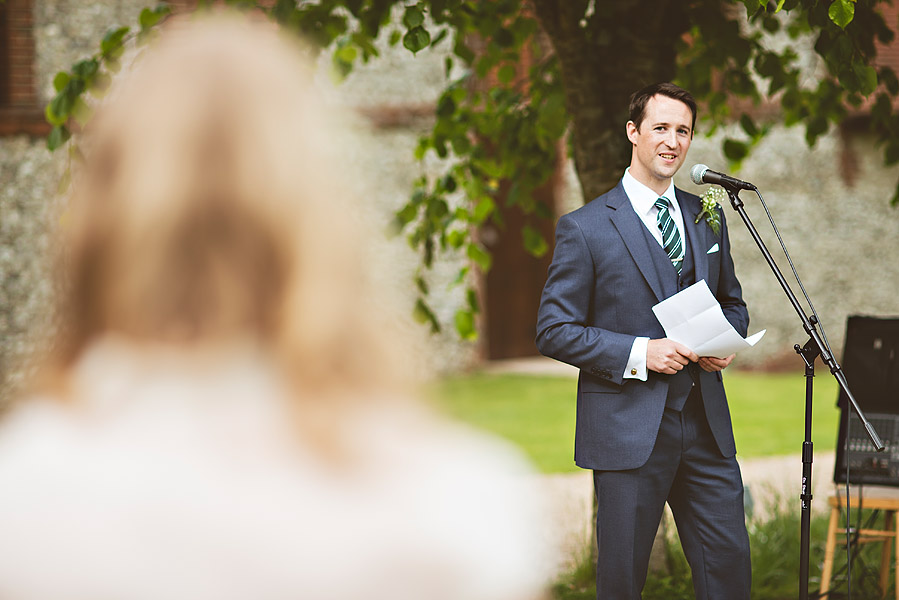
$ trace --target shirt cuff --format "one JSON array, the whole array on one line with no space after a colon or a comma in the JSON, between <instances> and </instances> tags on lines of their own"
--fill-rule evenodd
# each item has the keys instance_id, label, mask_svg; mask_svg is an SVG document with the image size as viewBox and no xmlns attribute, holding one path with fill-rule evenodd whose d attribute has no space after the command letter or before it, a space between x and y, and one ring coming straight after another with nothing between
<instances>
[{"instance_id":1,"label":"shirt cuff","mask_svg":"<svg viewBox=\"0 0 899 600\"><path fill-rule=\"evenodd\" d=\"M647 381L647 369L646 364L647 350L649 337L636 337L633 343L627 364L623 376L624 379L636 379L643 381Z\"/></svg>"}]
</instances>

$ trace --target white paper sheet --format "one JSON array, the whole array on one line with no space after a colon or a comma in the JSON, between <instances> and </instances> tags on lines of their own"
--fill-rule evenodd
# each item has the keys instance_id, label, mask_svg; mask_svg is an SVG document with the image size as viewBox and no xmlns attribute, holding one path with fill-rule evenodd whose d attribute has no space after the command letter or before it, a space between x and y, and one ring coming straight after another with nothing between
<instances>
[{"instance_id":1,"label":"white paper sheet","mask_svg":"<svg viewBox=\"0 0 899 600\"><path fill-rule=\"evenodd\" d=\"M720 305L712 294L705 280L700 281L659 303L652 309L665 331L668 338L685 345L701 356L709 356L723 358L755 345L763 336L766 329L744 339L733 327L725 317Z\"/></svg>"}]
</instances>

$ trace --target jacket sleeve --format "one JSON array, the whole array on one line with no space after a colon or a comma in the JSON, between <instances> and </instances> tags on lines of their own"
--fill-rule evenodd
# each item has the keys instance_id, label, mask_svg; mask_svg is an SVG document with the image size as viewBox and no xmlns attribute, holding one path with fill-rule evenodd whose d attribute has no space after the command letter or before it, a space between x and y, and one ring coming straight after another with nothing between
<instances>
[{"instance_id":1,"label":"jacket sleeve","mask_svg":"<svg viewBox=\"0 0 899 600\"><path fill-rule=\"evenodd\" d=\"M595 310L595 291L597 283L594 263L583 232L576 220L569 215L565 215L558 221L553 259L549 268L538 311L536 345L542 354L577 367L586 372L612 383L622 384L624 371L635 336L615 332L592 325L591 313Z\"/></svg>"}]
</instances>

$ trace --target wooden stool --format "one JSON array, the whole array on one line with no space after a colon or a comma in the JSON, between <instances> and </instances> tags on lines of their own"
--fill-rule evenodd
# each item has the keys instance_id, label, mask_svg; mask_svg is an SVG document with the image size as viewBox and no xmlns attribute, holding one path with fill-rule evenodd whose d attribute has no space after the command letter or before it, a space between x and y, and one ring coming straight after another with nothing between
<instances>
[{"instance_id":1,"label":"wooden stool","mask_svg":"<svg viewBox=\"0 0 899 600\"><path fill-rule=\"evenodd\" d=\"M891 567L890 563L891 545L887 542L892 541L896 544L896 567L899 574L899 521L896 517L896 513L899 508L899 498L890 498L862 497L861 508L885 511L885 520L883 529L862 529L857 532L858 543L883 542L881 555L880 582L882 597L886 598ZM821 581L820 596L821 600L829 598L830 581L832 574L835 547L837 542L846 545L845 537L838 538L837 533L844 530L839 527L839 516L846 504L845 496L831 496L828 500L831 509ZM860 503L855 496L852 500L852 508L856 509ZM896 600L899 600L899 585L896 585Z\"/></svg>"}]
</instances>

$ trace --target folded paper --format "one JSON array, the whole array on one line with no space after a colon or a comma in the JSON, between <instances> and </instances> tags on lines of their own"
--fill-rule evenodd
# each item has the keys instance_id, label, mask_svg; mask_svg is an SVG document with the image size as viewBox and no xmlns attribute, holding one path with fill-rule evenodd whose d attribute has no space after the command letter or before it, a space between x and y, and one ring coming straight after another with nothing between
<instances>
[{"instance_id":1,"label":"folded paper","mask_svg":"<svg viewBox=\"0 0 899 600\"><path fill-rule=\"evenodd\" d=\"M753 346L762 338L766 330L761 331L747 338L743 338L734 328L726 318L720 305L711 292L704 279L655 305L652 309L665 331L667 337L690 348L700 356L724 358L737 352Z\"/></svg>"}]
</instances>

